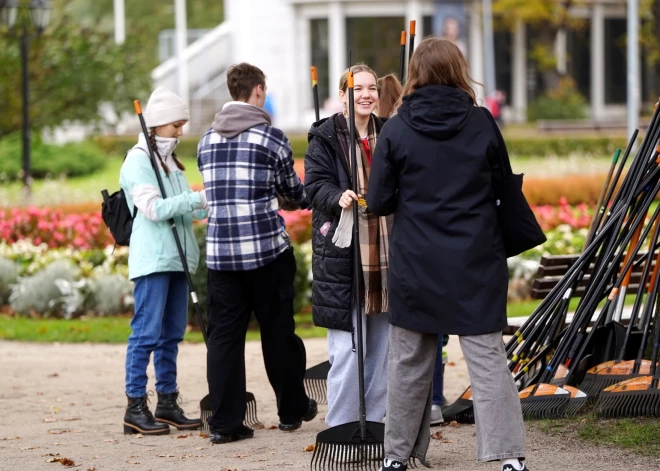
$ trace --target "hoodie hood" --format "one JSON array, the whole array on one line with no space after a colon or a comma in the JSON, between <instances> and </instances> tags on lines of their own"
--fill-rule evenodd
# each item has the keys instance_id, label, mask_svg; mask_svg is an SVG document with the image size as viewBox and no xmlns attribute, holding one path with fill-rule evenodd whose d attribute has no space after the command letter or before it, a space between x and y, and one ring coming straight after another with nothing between
<instances>
[{"instance_id":1,"label":"hoodie hood","mask_svg":"<svg viewBox=\"0 0 660 471\"><path fill-rule=\"evenodd\" d=\"M242 102L237 102L233 101L225 104L222 110L216 114L215 119L212 125L212 129L224 138L233 138L253 127L264 124L271 126L271 120L269 115L264 109Z\"/></svg>"},{"instance_id":2,"label":"hoodie hood","mask_svg":"<svg viewBox=\"0 0 660 471\"><path fill-rule=\"evenodd\" d=\"M403 103L398 112L398 116L409 126L418 132L436 139L443 140L451 138L460 132L466 124L472 114L474 107L472 99L466 92L457 88L437 85L424 87L403 98Z\"/></svg>"}]
</instances>

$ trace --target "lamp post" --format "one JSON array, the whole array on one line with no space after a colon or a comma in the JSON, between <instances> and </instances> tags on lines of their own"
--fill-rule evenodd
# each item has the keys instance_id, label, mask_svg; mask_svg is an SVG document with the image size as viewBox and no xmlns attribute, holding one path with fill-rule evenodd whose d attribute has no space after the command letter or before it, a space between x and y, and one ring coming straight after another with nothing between
<instances>
[{"instance_id":1,"label":"lamp post","mask_svg":"<svg viewBox=\"0 0 660 471\"><path fill-rule=\"evenodd\" d=\"M23 180L25 197L30 198L31 173L30 166L30 134L29 111L29 75L28 70L29 60L29 40L32 34L29 30L29 21L25 17L30 16L32 25L38 36L46 29L50 20L51 6L49 0L32 0L27 4L18 0L0 0L0 21L12 31L16 30L20 31L20 46L22 81L22 114L23 120L22 141Z\"/></svg>"}]
</instances>

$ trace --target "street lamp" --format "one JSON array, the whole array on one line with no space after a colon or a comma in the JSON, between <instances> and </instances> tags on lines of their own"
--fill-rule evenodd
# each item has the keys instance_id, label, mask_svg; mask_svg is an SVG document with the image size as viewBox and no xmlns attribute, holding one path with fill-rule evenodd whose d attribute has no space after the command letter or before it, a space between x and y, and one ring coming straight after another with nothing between
<instances>
[{"instance_id":1,"label":"street lamp","mask_svg":"<svg viewBox=\"0 0 660 471\"><path fill-rule=\"evenodd\" d=\"M29 111L29 92L28 55L30 34L28 30L28 21L24 20L17 26L20 11L27 9L33 26L37 34L41 34L47 27L50 21L51 6L49 0L32 0L27 7L21 5L21 0L0 0L0 21L11 30L20 29L21 51L23 128L22 138L23 176L24 190L26 198L30 197L31 174L30 165L30 134Z\"/></svg>"}]
</instances>

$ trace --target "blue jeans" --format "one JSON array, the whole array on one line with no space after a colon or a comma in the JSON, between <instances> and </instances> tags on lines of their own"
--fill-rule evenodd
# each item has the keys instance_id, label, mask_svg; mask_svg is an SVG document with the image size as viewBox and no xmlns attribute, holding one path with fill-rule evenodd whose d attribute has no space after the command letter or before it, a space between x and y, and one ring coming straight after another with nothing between
<instances>
[{"instance_id":1,"label":"blue jeans","mask_svg":"<svg viewBox=\"0 0 660 471\"><path fill-rule=\"evenodd\" d=\"M432 405L444 405L443 387L444 365L442 356L443 346L447 344L448 340L448 336L444 335L439 335L439 340L437 346L436 360L435 361L433 376L432 397Z\"/></svg>"},{"instance_id":2,"label":"blue jeans","mask_svg":"<svg viewBox=\"0 0 660 471\"><path fill-rule=\"evenodd\" d=\"M134 290L135 310L131 323L132 334L129 336L126 360L126 394L133 398L145 396L148 377L146 372L151 354L153 351L157 393L169 394L177 391L176 374L177 376L176 362L178 351L178 345L183 339L187 323L188 291L187 281L184 272L162 272L136 278Z\"/></svg>"}]
</instances>

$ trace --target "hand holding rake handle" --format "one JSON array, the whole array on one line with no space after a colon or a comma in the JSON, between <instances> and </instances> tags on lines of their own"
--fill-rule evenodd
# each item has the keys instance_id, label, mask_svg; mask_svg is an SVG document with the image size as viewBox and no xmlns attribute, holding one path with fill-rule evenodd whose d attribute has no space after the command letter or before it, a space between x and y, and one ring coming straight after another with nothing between
<instances>
[{"instance_id":1,"label":"hand holding rake handle","mask_svg":"<svg viewBox=\"0 0 660 471\"><path fill-rule=\"evenodd\" d=\"M207 331L205 325L198 302L198 298L189 272L187 262L181 243L176 227L174 219L170 218L168 221L173 233L178 251L189 288L190 295L196 312L205 343L208 345ZM151 164L157 179L160 192L163 199L167 197L159 170L154 151L151 144L150 140L146 139L148 147ZM142 112L141 104L139 100L134 100L134 107L139 119L144 136L147 137L149 134Z\"/></svg>"}]
</instances>

